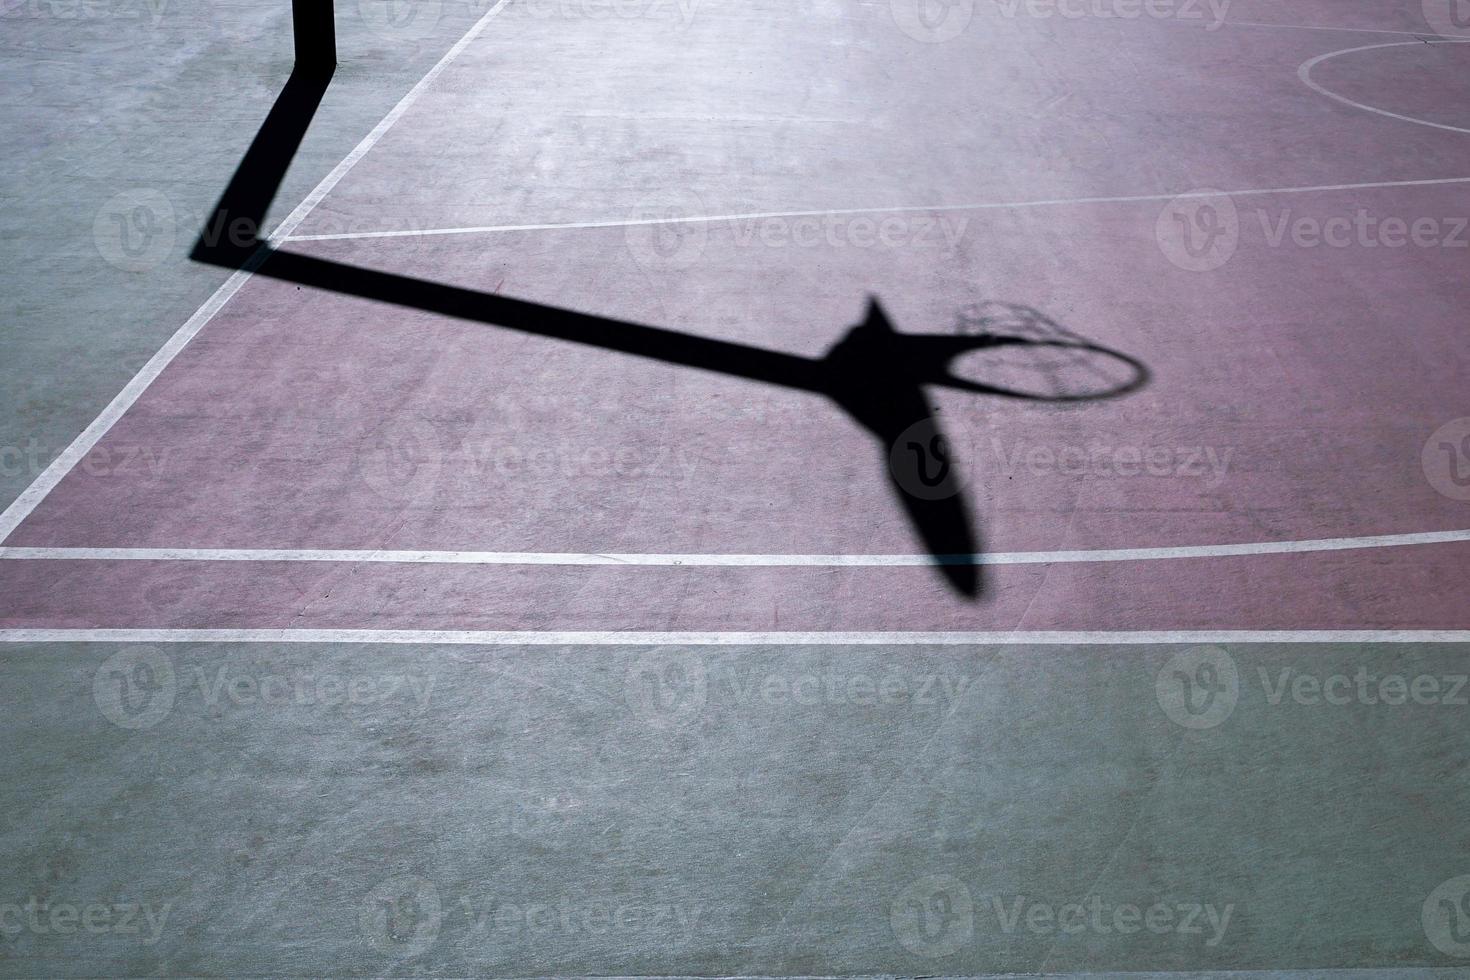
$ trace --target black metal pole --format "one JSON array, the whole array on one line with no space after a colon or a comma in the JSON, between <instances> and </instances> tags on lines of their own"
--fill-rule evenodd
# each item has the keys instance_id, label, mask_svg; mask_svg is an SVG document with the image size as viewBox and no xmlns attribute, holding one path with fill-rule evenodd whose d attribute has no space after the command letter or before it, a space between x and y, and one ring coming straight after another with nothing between
<instances>
[{"instance_id":1,"label":"black metal pole","mask_svg":"<svg viewBox=\"0 0 1470 980\"><path fill-rule=\"evenodd\" d=\"M295 70L312 73L331 72L336 64L334 15L333 0L292 0L295 47Z\"/></svg>"}]
</instances>

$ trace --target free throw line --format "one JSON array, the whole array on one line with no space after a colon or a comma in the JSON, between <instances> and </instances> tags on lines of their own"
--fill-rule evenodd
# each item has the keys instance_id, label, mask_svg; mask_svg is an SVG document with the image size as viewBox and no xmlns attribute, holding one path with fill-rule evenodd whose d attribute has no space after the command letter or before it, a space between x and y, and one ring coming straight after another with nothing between
<instances>
[{"instance_id":1,"label":"free throw line","mask_svg":"<svg viewBox=\"0 0 1470 980\"><path fill-rule=\"evenodd\" d=\"M761 632L395 630L347 629L39 629L0 629L0 643L112 642L117 643L284 643L472 645L493 646L681 646L942 645L1141 645L1263 643L1470 643L1470 630L1215 630L1137 631Z\"/></svg>"},{"instance_id":2,"label":"free throw line","mask_svg":"<svg viewBox=\"0 0 1470 980\"><path fill-rule=\"evenodd\" d=\"M982 565L1053 564L1208 558L1370 549L1470 542L1470 530L1441 531L1338 538L1141 548L1012 552L942 556L923 554L735 554L510 552L418 550L118 548L54 547L0 547L0 559L16 560L170 561L175 562L325 562L348 563L583 566L596 565L723 567L875 567L928 566L936 563Z\"/></svg>"},{"instance_id":3,"label":"free throw line","mask_svg":"<svg viewBox=\"0 0 1470 980\"><path fill-rule=\"evenodd\" d=\"M1141 203L1200 198L1235 197L1446 185L1470 183L1470 176L1451 178L1439 178L1228 190L1198 190L1175 193L1044 199L1020 201L754 212L727 214L524 224L512 224L291 235L284 237L285 242L327 241L569 230L578 230L730 222L747 222L760 220L861 215L1025 209L1091 204Z\"/></svg>"}]
</instances>

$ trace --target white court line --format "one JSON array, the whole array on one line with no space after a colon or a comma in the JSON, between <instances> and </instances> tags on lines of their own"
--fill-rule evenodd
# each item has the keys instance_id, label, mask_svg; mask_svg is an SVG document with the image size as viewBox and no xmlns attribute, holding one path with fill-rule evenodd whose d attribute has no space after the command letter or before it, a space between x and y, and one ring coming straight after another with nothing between
<instances>
[{"instance_id":1,"label":"white court line","mask_svg":"<svg viewBox=\"0 0 1470 980\"><path fill-rule=\"evenodd\" d=\"M543 631L303 629L112 629L96 628L30 629L0 629L0 643L56 643L60 642L237 643L424 644L502 646L721 646L744 645L779 646L841 645L845 646L1066 645L1116 645L1271 643L1470 643L1470 630L1177 630L1155 631L948 631L938 632L832 631L773 632L717 631Z\"/></svg>"},{"instance_id":2,"label":"white court line","mask_svg":"<svg viewBox=\"0 0 1470 980\"><path fill-rule=\"evenodd\" d=\"M1326 32L1370 33L1417 37L1427 39L1431 42L1436 39L1444 39L1432 29L1428 28L1423 31L1410 31L1379 29L1282 24L1225 20L1221 26L1255 27ZM1168 22L1187 24L1190 22L1174 20Z\"/></svg>"},{"instance_id":3,"label":"white court line","mask_svg":"<svg viewBox=\"0 0 1470 980\"><path fill-rule=\"evenodd\" d=\"M1380 49L1416 45L1423 43L1433 43L1462 44L1470 42L1465 40L1441 40L1432 42L1393 42L1356 47L1329 52L1309 60L1299 67L1298 74L1302 82L1314 91L1344 105L1397 120L1457 133L1470 134L1470 129L1431 121L1397 113L1349 99L1326 88L1310 78L1312 69L1320 63L1344 55Z\"/></svg>"},{"instance_id":4,"label":"white court line","mask_svg":"<svg viewBox=\"0 0 1470 980\"><path fill-rule=\"evenodd\" d=\"M619 228L641 226L753 221L762 219L935 212L953 212L1020 209L1090 204L1136 203L1201 198L1234 197L1445 185L1470 183L1470 177L1457 177L1339 184L1153 194L1044 199L1023 201L757 212L679 217L508 225L491 225L420 229L404 229L287 236L283 241L300 242L568 230Z\"/></svg>"},{"instance_id":5,"label":"white court line","mask_svg":"<svg viewBox=\"0 0 1470 980\"><path fill-rule=\"evenodd\" d=\"M127 411L178 354L247 281L267 254L259 249L241 269L235 271L137 373L91 424L0 515L0 543L7 539L16 528ZM422 93L484 29L509 0L498 0L455 44L277 227L267 239L269 245L285 240L358 161L385 135Z\"/></svg>"},{"instance_id":6,"label":"white court line","mask_svg":"<svg viewBox=\"0 0 1470 980\"><path fill-rule=\"evenodd\" d=\"M20 560L174 561L217 562L317 562L418 564L604 566L773 567L893 567L934 565L937 559L927 554L789 554L567 553L405 550L122 548L52 547L0 547L0 559ZM1370 549L1470 542L1470 530L1442 531L1318 539L1141 548L986 553L970 556L949 556L948 564L994 565L1083 563L1206 558Z\"/></svg>"}]
</instances>

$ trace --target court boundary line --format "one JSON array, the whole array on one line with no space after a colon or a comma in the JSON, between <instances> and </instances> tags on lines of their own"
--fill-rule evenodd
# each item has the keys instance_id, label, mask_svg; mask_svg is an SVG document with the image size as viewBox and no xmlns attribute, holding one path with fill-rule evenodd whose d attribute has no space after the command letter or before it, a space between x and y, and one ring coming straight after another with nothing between
<instances>
[{"instance_id":1,"label":"court boundary line","mask_svg":"<svg viewBox=\"0 0 1470 980\"><path fill-rule=\"evenodd\" d=\"M993 631L547 631L315 629L20 628L0 628L0 643L114 642L177 643L311 643L407 645L550 646L892 646L1021 645L1053 646L1234 644L1239 643L1470 643L1470 630L1291 630Z\"/></svg>"},{"instance_id":2,"label":"court boundary line","mask_svg":"<svg viewBox=\"0 0 1470 980\"><path fill-rule=\"evenodd\" d=\"M1336 93L1317 82L1311 76L1311 70L1321 63L1341 56L1381 49L1417 45L1421 43L1436 44L1467 44L1470 40L1441 39L1437 41L1421 42L1410 41L1384 43L1347 48L1322 54L1310 59L1298 67L1298 78L1311 90L1343 105L1396 120L1441 130L1470 135L1470 128L1455 126L1414 117L1358 102Z\"/></svg>"},{"instance_id":3,"label":"court boundary line","mask_svg":"<svg viewBox=\"0 0 1470 980\"><path fill-rule=\"evenodd\" d=\"M102 411L0 515L0 543L4 542L81 460L93 448L210 320L223 308L268 257L269 249L257 249L241 267L234 271L142 367ZM284 240L414 104L422 94L484 29L510 0L497 0L389 111L367 135L341 160L264 240L268 246Z\"/></svg>"},{"instance_id":4,"label":"court boundary line","mask_svg":"<svg viewBox=\"0 0 1470 980\"><path fill-rule=\"evenodd\" d=\"M1447 38L1431 28L1421 31L1406 31L1398 30L1290 24L1277 24L1265 22L1232 21L1228 20L1223 21L1221 26L1230 26L1272 28L1326 32L1369 33L1406 36L1426 39L1426 43L1433 43L1437 41L1453 41L1458 39ZM1166 22L1185 24L1190 22L1166 19Z\"/></svg>"},{"instance_id":5,"label":"court boundary line","mask_svg":"<svg viewBox=\"0 0 1470 980\"><path fill-rule=\"evenodd\" d=\"M888 206L861 208L773 211L675 217L575 222L553 222L513 225L488 225L419 229L401 229L288 236L281 240L288 243L548 231L610 229L636 227L837 216L1024 209L1092 204L1142 203L1203 198L1237 197L1450 185L1470 183L1470 176L1459 177L1231 190L1192 190L1179 193L1169 193L1042 199L1027 201Z\"/></svg>"},{"instance_id":6,"label":"court boundary line","mask_svg":"<svg viewBox=\"0 0 1470 980\"><path fill-rule=\"evenodd\" d=\"M925 567L937 564L1001 565L1098 563L1312 553L1461 543L1470 542L1470 529L1366 536L1191 546L979 553L974 555L884 554L612 553L335 549L247 549L39 547L0 547L0 560L241 562L312 562L364 564L445 564L497 566L772 567Z\"/></svg>"}]
</instances>

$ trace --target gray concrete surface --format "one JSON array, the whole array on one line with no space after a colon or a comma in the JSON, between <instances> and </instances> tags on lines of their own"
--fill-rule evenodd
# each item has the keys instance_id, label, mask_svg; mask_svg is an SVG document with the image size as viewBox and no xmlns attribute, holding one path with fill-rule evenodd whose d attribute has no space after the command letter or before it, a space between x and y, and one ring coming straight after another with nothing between
<instances>
[{"instance_id":1,"label":"gray concrete surface","mask_svg":"<svg viewBox=\"0 0 1470 980\"><path fill-rule=\"evenodd\" d=\"M1457 967L1459 926L1436 916L1470 887L1465 717L1462 652L1439 647L1237 647L1212 653L1218 697L1185 710L1176 672L1204 676L1172 649L507 648L6 645L0 739L7 761L0 849L7 857L0 970L10 975L956 975L1079 971ZM139 931L123 933L119 910L83 929L87 907L135 906ZM1399 705L1393 674L1419 692Z\"/></svg>"}]
</instances>

